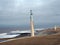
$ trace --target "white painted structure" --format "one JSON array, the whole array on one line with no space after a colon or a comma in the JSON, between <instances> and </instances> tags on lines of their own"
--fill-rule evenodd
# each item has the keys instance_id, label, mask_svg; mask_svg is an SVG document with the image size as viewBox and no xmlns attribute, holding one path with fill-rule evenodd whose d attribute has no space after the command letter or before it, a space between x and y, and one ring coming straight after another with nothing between
<instances>
[{"instance_id":1,"label":"white painted structure","mask_svg":"<svg viewBox=\"0 0 60 45\"><path fill-rule=\"evenodd\" d=\"M30 10L30 21L31 31L31 35L33 38L34 34L34 26L33 19L32 10Z\"/></svg>"},{"instance_id":2,"label":"white painted structure","mask_svg":"<svg viewBox=\"0 0 60 45\"><path fill-rule=\"evenodd\" d=\"M54 29L56 32L57 28L56 25L55 25Z\"/></svg>"}]
</instances>

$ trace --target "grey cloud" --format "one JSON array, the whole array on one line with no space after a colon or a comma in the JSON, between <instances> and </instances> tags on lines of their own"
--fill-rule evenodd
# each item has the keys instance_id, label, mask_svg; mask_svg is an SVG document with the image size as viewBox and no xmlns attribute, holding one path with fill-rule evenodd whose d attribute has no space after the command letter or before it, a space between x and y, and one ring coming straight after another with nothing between
<instances>
[{"instance_id":1,"label":"grey cloud","mask_svg":"<svg viewBox=\"0 0 60 45\"><path fill-rule=\"evenodd\" d=\"M40 23L41 22L41 23L44 23L44 22L59 22L58 19L60 19L59 16L60 16L60 1L59 0L0 0L0 21L1 23L0 24L3 22L4 25L5 23L7 24L8 23L8 24L17 24L18 23L18 24L21 24L21 23L24 24L24 21L25 23L30 23L26 21L29 21L29 11L31 9L33 10L34 19L35 23ZM56 20L56 21L53 21L53 20ZM11 23L8 22L11 22ZM4 23L4 22L6 22ZM36 20L37 20L37 21ZM14 22L15 22L15 23ZM18 22L19 22L19 23Z\"/></svg>"}]
</instances>

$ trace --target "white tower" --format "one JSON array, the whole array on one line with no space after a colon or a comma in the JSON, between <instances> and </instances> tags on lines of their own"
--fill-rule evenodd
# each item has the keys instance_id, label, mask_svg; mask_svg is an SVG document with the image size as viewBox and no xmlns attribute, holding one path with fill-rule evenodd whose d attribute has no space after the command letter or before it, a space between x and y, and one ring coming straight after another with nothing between
<instances>
[{"instance_id":1,"label":"white tower","mask_svg":"<svg viewBox=\"0 0 60 45\"><path fill-rule=\"evenodd\" d=\"M55 25L54 29L56 32L57 28L56 25Z\"/></svg>"},{"instance_id":2,"label":"white tower","mask_svg":"<svg viewBox=\"0 0 60 45\"><path fill-rule=\"evenodd\" d=\"M30 10L30 20L31 32L31 37L35 36L34 35L34 26L33 19L32 10Z\"/></svg>"}]
</instances>

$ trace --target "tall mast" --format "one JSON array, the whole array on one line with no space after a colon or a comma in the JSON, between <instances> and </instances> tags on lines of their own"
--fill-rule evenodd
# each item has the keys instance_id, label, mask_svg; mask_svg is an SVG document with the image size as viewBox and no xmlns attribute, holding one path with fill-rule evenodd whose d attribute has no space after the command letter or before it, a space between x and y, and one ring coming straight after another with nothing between
<instances>
[{"instance_id":1,"label":"tall mast","mask_svg":"<svg viewBox=\"0 0 60 45\"><path fill-rule=\"evenodd\" d=\"M33 17L32 10L30 10L30 21L31 31L31 35L33 38L34 34L34 28Z\"/></svg>"}]
</instances>

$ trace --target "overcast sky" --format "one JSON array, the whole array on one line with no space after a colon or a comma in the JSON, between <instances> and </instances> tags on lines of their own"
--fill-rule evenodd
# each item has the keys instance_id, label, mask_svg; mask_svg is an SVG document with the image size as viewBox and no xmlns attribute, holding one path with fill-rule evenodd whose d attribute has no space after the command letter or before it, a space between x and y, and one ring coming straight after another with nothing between
<instances>
[{"instance_id":1,"label":"overcast sky","mask_svg":"<svg viewBox=\"0 0 60 45\"><path fill-rule=\"evenodd\" d=\"M29 15L30 17L29 12L30 8L32 11L33 9L34 21L35 24L46 23L60 23L59 18L60 20L60 0L0 0L0 25L20 25L29 24Z\"/></svg>"}]
</instances>

